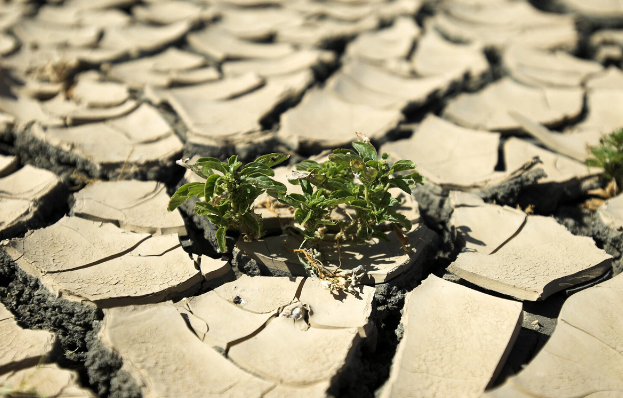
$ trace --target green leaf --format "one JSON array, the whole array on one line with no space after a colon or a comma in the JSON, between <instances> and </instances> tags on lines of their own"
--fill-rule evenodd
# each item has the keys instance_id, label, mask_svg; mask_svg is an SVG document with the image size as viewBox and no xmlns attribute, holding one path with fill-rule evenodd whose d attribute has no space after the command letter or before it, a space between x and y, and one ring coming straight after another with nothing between
<instances>
[{"instance_id":1,"label":"green leaf","mask_svg":"<svg viewBox=\"0 0 623 398\"><path fill-rule=\"evenodd\" d=\"M360 156L350 153L346 154L340 153L336 153L338 154L333 154L329 155L329 160L335 162L339 163L350 164L351 161L357 161L361 162L362 158Z\"/></svg>"},{"instance_id":2,"label":"green leaf","mask_svg":"<svg viewBox=\"0 0 623 398\"><path fill-rule=\"evenodd\" d=\"M339 148L332 151L334 152L332 153L337 154L351 154L356 155L356 154L353 150L344 148Z\"/></svg>"},{"instance_id":3,"label":"green leaf","mask_svg":"<svg viewBox=\"0 0 623 398\"><path fill-rule=\"evenodd\" d=\"M398 160L398 161L394 163L390 169L390 174L397 172L406 171L411 170L416 168L416 167L415 163L409 160Z\"/></svg>"},{"instance_id":4,"label":"green leaf","mask_svg":"<svg viewBox=\"0 0 623 398\"><path fill-rule=\"evenodd\" d=\"M167 209L169 212L174 210L187 200L193 197L203 197L203 188L204 184L200 182L194 182L183 185L179 188L170 199Z\"/></svg>"},{"instance_id":5,"label":"green leaf","mask_svg":"<svg viewBox=\"0 0 623 398\"><path fill-rule=\"evenodd\" d=\"M390 179L390 185L393 186L400 188L403 191L408 194L412 193L411 189L408 184L404 181L402 177L395 177L397 178Z\"/></svg>"},{"instance_id":6,"label":"green leaf","mask_svg":"<svg viewBox=\"0 0 623 398\"><path fill-rule=\"evenodd\" d=\"M313 169L320 168L320 164L318 162L311 160L304 160L295 166L296 170L303 171L310 171L310 169Z\"/></svg>"},{"instance_id":7,"label":"green leaf","mask_svg":"<svg viewBox=\"0 0 623 398\"><path fill-rule=\"evenodd\" d=\"M244 213L242 217L247 226L255 232L255 237L261 237L261 220L257 219L260 217L255 214L251 212L246 212L248 213Z\"/></svg>"},{"instance_id":8,"label":"green leaf","mask_svg":"<svg viewBox=\"0 0 623 398\"><path fill-rule=\"evenodd\" d=\"M249 163L242 168L241 173L243 175L253 176L258 175L263 175L271 177L275 175L274 171L269 167L261 163Z\"/></svg>"},{"instance_id":9,"label":"green leaf","mask_svg":"<svg viewBox=\"0 0 623 398\"><path fill-rule=\"evenodd\" d=\"M207 202L202 201L195 203L195 212L201 215L213 214L218 215L219 213L218 209L214 206Z\"/></svg>"},{"instance_id":10,"label":"green leaf","mask_svg":"<svg viewBox=\"0 0 623 398\"><path fill-rule=\"evenodd\" d=\"M283 184L268 177L264 175L259 175L250 177L246 180L258 188L265 190L270 190L274 192L286 192L287 190L286 186Z\"/></svg>"},{"instance_id":11,"label":"green leaf","mask_svg":"<svg viewBox=\"0 0 623 398\"><path fill-rule=\"evenodd\" d=\"M220 226L216 232L216 236L220 252L225 254L226 250L226 242L225 237L226 229L224 226Z\"/></svg>"},{"instance_id":12,"label":"green leaf","mask_svg":"<svg viewBox=\"0 0 623 398\"><path fill-rule=\"evenodd\" d=\"M219 226L220 225L226 225L222 217L218 215L212 214L205 214L209 221L215 225Z\"/></svg>"},{"instance_id":13,"label":"green leaf","mask_svg":"<svg viewBox=\"0 0 623 398\"><path fill-rule=\"evenodd\" d=\"M360 142L356 141L352 143L352 145L359 154L361 157L370 159L375 160L377 159L377 152L373 145L369 143L365 142Z\"/></svg>"},{"instance_id":14,"label":"green leaf","mask_svg":"<svg viewBox=\"0 0 623 398\"><path fill-rule=\"evenodd\" d=\"M215 158L209 157L204 157L198 159L195 163L195 165L204 168L206 168L218 171L226 175L228 170L224 163Z\"/></svg>"},{"instance_id":15,"label":"green leaf","mask_svg":"<svg viewBox=\"0 0 623 398\"><path fill-rule=\"evenodd\" d=\"M205 183L204 193L206 200L211 201L213 197L215 189L219 179L222 177L218 174L214 174L209 177L208 178Z\"/></svg>"},{"instance_id":16,"label":"green leaf","mask_svg":"<svg viewBox=\"0 0 623 398\"><path fill-rule=\"evenodd\" d=\"M388 217L386 217L388 221L396 223L400 225L408 231L411 230L412 226L411 222L404 215L399 213L392 209L388 209L387 216Z\"/></svg>"},{"instance_id":17,"label":"green leaf","mask_svg":"<svg viewBox=\"0 0 623 398\"><path fill-rule=\"evenodd\" d=\"M264 155L257 158L253 163L259 163L264 165L268 167L273 167L289 159L290 155L282 153L272 153L270 154Z\"/></svg>"},{"instance_id":18,"label":"green leaf","mask_svg":"<svg viewBox=\"0 0 623 398\"><path fill-rule=\"evenodd\" d=\"M300 180L300 185L306 197L311 197L311 196L313 193L313 188L310 183L306 180L302 180L304 179Z\"/></svg>"}]
</instances>

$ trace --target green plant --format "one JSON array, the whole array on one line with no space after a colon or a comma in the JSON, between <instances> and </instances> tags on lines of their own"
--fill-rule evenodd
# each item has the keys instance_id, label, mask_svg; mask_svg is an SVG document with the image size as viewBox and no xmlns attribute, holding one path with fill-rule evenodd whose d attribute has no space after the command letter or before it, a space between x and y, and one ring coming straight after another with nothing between
<instances>
[{"instance_id":1,"label":"green plant","mask_svg":"<svg viewBox=\"0 0 623 398\"><path fill-rule=\"evenodd\" d=\"M604 169L604 177L609 180L614 179L619 186L623 185L623 129L619 128L613 132L600 138L600 146L588 147L593 157L586 160L587 165L593 167L599 167Z\"/></svg>"},{"instance_id":2,"label":"green plant","mask_svg":"<svg viewBox=\"0 0 623 398\"><path fill-rule=\"evenodd\" d=\"M328 156L329 160L321 163L309 159L296 165L297 171L288 176L289 183L300 185L303 194L291 193L277 195L280 201L295 208L294 220L301 228L304 239L298 250L300 260L310 274L318 276L325 280L346 280L330 273L323 267L319 259L319 254L315 247L321 240L327 240L327 228L334 225L338 232L332 238L339 247L340 242L363 243L375 237L387 241L387 236L377 229L378 225L387 222L391 224L403 246L407 240L400 229L410 230L412 226L410 221L403 215L393 209L401 202L392 196L388 189L398 188L410 195L413 186L424 183L423 177L415 171L415 164L409 160L399 160L390 166L388 161L389 155L383 153L379 159L376 148L366 139L362 142L353 142L353 149L336 149ZM350 220L333 220L330 215L341 204L353 210Z\"/></svg>"},{"instance_id":3,"label":"green plant","mask_svg":"<svg viewBox=\"0 0 623 398\"><path fill-rule=\"evenodd\" d=\"M195 204L195 213L204 215L214 224L218 226L216 237L220 252L226 252L225 236L227 229L235 229L241 232L245 239L256 239L262 237L262 224L260 215L254 212L252 206L257 197L265 192L274 197L286 192L285 185L272 179L274 172L271 168L287 160L290 156L282 153L274 153L258 157L253 161L243 166L236 156L231 156L227 162L222 162L217 159L209 157L199 158L192 166L182 159L176 163L206 179L205 183L195 182L186 184L179 188L171 198L168 205L168 211L172 211L188 200L194 197L202 199Z\"/></svg>"},{"instance_id":4,"label":"green plant","mask_svg":"<svg viewBox=\"0 0 623 398\"><path fill-rule=\"evenodd\" d=\"M335 225L340 229L335 239L358 243L362 243L374 237L387 240L386 235L376 229L378 225L384 222L395 224L407 230L411 230L411 222L403 215L393 210L400 202L390 194L389 188L398 188L411 195L411 186L424 183L423 177L415 171L415 164L409 160L399 160L390 166L387 160L390 155L384 154L379 158L373 145L365 141L352 143L354 149L336 149L328 156L329 160L323 163L307 160L297 165L297 170L307 173L296 172L288 177L290 182L301 186L304 194L281 194L278 199L296 208L295 221L303 227L304 236L306 241L314 242L324 237L322 226ZM344 204L354 210L354 217L347 221L330 220L330 215L337 206Z\"/></svg>"}]
</instances>

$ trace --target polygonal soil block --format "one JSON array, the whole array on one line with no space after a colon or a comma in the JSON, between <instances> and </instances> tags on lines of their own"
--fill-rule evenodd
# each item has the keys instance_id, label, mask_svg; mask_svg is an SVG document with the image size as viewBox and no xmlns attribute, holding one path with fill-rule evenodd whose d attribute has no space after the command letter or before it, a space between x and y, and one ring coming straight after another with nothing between
<instances>
[{"instance_id":1,"label":"polygonal soil block","mask_svg":"<svg viewBox=\"0 0 623 398\"><path fill-rule=\"evenodd\" d=\"M358 297L336 298L328 291L310 284L318 281L288 278L243 277L212 291L174 304L168 302L155 305L122 307L105 310L104 323L99 334L101 341L120 355L124 362L124 367L134 378L145 396L169 396L202 397L212 394L251 397L270 396L323 397L332 382L344 368L352 363L354 354L362 337L357 331L368 329L374 288L363 287ZM305 314L300 318L289 318L288 308L294 305ZM310 290L311 302L306 301L306 289Z\"/></svg>"},{"instance_id":2,"label":"polygonal soil block","mask_svg":"<svg viewBox=\"0 0 623 398\"><path fill-rule=\"evenodd\" d=\"M103 36L99 43L99 47L111 50L124 51L135 56L143 52L153 52L159 49L163 48L185 36L192 26L192 22L188 21L181 21L164 26L155 26L139 23L123 26L110 26L105 29Z\"/></svg>"},{"instance_id":3,"label":"polygonal soil block","mask_svg":"<svg viewBox=\"0 0 623 398\"><path fill-rule=\"evenodd\" d=\"M207 67L205 58L199 55L187 52L171 47L159 54L112 65L109 71L108 75L129 85L130 87L140 89L147 85L163 87L186 84L196 84L219 79L220 75L215 67Z\"/></svg>"},{"instance_id":4,"label":"polygonal soil block","mask_svg":"<svg viewBox=\"0 0 623 398\"><path fill-rule=\"evenodd\" d=\"M0 239L11 237L23 232L29 228L33 228L41 224L43 215L47 214L63 201L65 189L57 176L49 171L26 165L20 170L0 179Z\"/></svg>"},{"instance_id":5,"label":"polygonal soil block","mask_svg":"<svg viewBox=\"0 0 623 398\"><path fill-rule=\"evenodd\" d=\"M40 280L47 289L58 296L62 296L70 300L91 302L100 307L156 302L174 294L180 294L201 282L202 276L194 262L182 248L177 235L152 236L124 231L111 224L86 220L76 217L65 217L52 226L32 232L24 238L9 241L5 249L21 269Z\"/></svg>"},{"instance_id":6,"label":"polygonal soil block","mask_svg":"<svg viewBox=\"0 0 623 398\"><path fill-rule=\"evenodd\" d=\"M435 76L423 77L405 77L391 73L386 70L359 60L349 61L329 82L328 86L333 92L349 103L365 105L381 109L411 109L422 106L433 99L442 97L463 80L463 72L455 70Z\"/></svg>"},{"instance_id":7,"label":"polygonal soil block","mask_svg":"<svg viewBox=\"0 0 623 398\"><path fill-rule=\"evenodd\" d=\"M94 221L113 222L122 229L132 232L155 234L161 235L174 234L185 235L186 231L184 221L178 211L170 212L166 210L170 198L167 194L165 185L154 181L130 181L98 182L90 184L85 188L74 194L74 205L71 211L73 215Z\"/></svg>"},{"instance_id":8,"label":"polygonal soil block","mask_svg":"<svg viewBox=\"0 0 623 398\"><path fill-rule=\"evenodd\" d=\"M389 242L382 241L377 238L360 245L345 244L341 243L338 251L334 243L324 242L320 244L323 265L331 270L351 270L363 264L367 273L361 280L361 284L372 284L383 283L393 279L413 268L421 268L428 252L436 240L436 234L422 224L417 224L411 231L405 234L409 240L408 251L401 245L394 231L386 232ZM283 235L250 242L237 241L237 247L257 262L275 271L303 276L307 273L293 250L299 248L301 241L290 235Z\"/></svg>"},{"instance_id":9,"label":"polygonal soil block","mask_svg":"<svg viewBox=\"0 0 623 398\"><path fill-rule=\"evenodd\" d=\"M379 396L383 398L413 396L422 397L479 397L501 369L519 332L522 322L522 304L514 301L497 298L444 280L431 275L419 286L407 295L402 318L404 333L393 361L389 378Z\"/></svg>"},{"instance_id":10,"label":"polygonal soil block","mask_svg":"<svg viewBox=\"0 0 623 398\"><path fill-rule=\"evenodd\" d=\"M470 188L482 186L488 182L502 177L504 173L493 171L498 161L499 134L485 131L468 129L458 126L432 115L428 115L410 138L385 144L380 152L388 152L397 159L410 159L416 162L418 172L424 176L428 182L450 189Z\"/></svg>"},{"instance_id":11,"label":"polygonal soil block","mask_svg":"<svg viewBox=\"0 0 623 398\"><path fill-rule=\"evenodd\" d=\"M455 207L452 219L453 225L467 243L466 247L448 269L455 274L468 281L481 287L523 300L534 301L543 299L559 291L597 278L611 268L612 257L596 247L592 238L575 236L552 218L540 216L525 216L519 211L504 207L482 203L477 205Z\"/></svg>"},{"instance_id":12,"label":"polygonal soil block","mask_svg":"<svg viewBox=\"0 0 623 398\"><path fill-rule=\"evenodd\" d=\"M438 12L432 19L432 25L446 37L455 42L480 42L486 47L501 50L505 47L515 43L532 47L548 49L553 48L575 49L579 41L579 37L574 24L574 18L570 15L564 15L542 12L527 2L498 2L491 4L450 5L444 8L443 12Z\"/></svg>"},{"instance_id":13,"label":"polygonal soil block","mask_svg":"<svg viewBox=\"0 0 623 398\"><path fill-rule=\"evenodd\" d=\"M8 156L0 155L0 177L4 177L12 173L17 169L19 165L19 161L18 157L14 156Z\"/></svg>"},{"instance_id":14,"label":"polygonal soil block","mask_svg":"<svg viewBox=\"0 0 623 398\"><path fill-rule=\"evenodd\" d=\"M278 132L278 136L293 147L302 149L317 148L333 148L348 145L354 139L350 132L360 132L372 139L381 139L394 129L403 118L402 114L398 109L383 110L360 104L352 104L342 99L328 90L310 89L298 105L284 113L281 117L281 126Z\"/></svg>"},{"instance_id":15,"label":"polygonal soil block","mask_svg":"<svg viewBox=\"0 0 623 398\"><path fill-rule=\"evenodd\" d=\"M354 37L363 32L373 30L377 28L379 24L378 18L374 15L370 15L356 21L342 21L330 18L311 19L305 20L298 24L292 25L287 25L280 28L276 36L277 41L301 46L324 47L329 43L348 38Z\"/></svg>"},{"instance_id":16,"label":"polygonal soil block","mask_svg":"<svg viewBox=\"0 0 623 398\"><path fill-rule=\"evenodd\" d=\"M585 119L581 122L569 128L570 131L597 131L601 133L609 133L616 129L620 128L623 124L623 117L617 110L616 104L623 99L623 91L614 87L606 89L589 89L587 95L587 104L588 112Z\"/></svg>"},{"instance_id":17,"label":"polygonal soil block","mask_svg":"<svg viewBox=\"0 0 623 398\"><path fill-rule=\"evenodd\" d=\"M353 40L347 47L346 54L350 56L363 58L373 62L383 63L388 60L393 59L406 58L420 34L420 29L413 18L402 17L397 19L391 27L377 31L363 33Z\"/></svg>"},{"instance_id":18,"label":"polygonal soil block","mask_svg":"<svg viewBox=\"0 0 623 398\"><path fill-rule=\"evenodd\" d=\"M2 374L0 374L0 385L2 385L2 392L8 396L24 396L28 397L33 396L51 398L94 398L97 396L92 392L80 386L78 372L60 368L55 364L41 364L32 367Z\"/></svg>"},{"instance_id":19,"label":"polygonal soil block","mask_svg":"<svg viewBox=\"0 0 623 398\"><path fill-rule=\"evenodd\" d=\"M321 68L334 63L336 58L335 53L328 51L316 49L301 49L294 53L283 57L272 59L261 59L241 60L226 62L220 67L226 76L236 76L252 72L256 73L263 77L285 75L302 71L310 68L314 69Z\"/></svg>"},{"instance_id":20,"label":"polygonal soil block","mask_svg":"<svg viewBox=\"0 0 623 398\"><path fill-rule=\"evenodd\" d=\"M471 128L504 132L520 129L519 123L512 118L508 112L513 111L528 115L537 122L547 126L555 126L578 117L582 111L584 96L583 88L536 88L523 85L508 78L504 78L476 93L462 94L449 101L443 115L447 118L463 126Z\"/></svg>"},{"instance_id":21,"label":"polygonal soil block","mask_svg":"<svg viewBox=\"0 0 623 398\"><path fill-rule=\"evenodd\" d=\"M623 358L620 353L623 342L623 319L620 315L623 308L623 276L618 276L612 279L573 295L565 302L559 315L556 330L535 358L518 374L510 378L501 386L485 395L490 398L523 398L618 397L623 396Z\"/></svg>"},{"instance_id":22,"label":"polygonal soil block","mask_svg":"<svg viewBox=\"0 0 623 398\"><path fill-rule=\"evenodd\" d=\"M79 126L50 128L46 129L36 123L30 133L42 146L54 148L53 156L67 155L79 167L86 167L91 174L110 176L130 176L157 173L163 174L161 178L166 178L162 169L172 166L174 161L181 153L183 145L172 129L154 107L144 104L126 116L97 123L90 123Z\"/></svg>"},{"instance_id":23,"label":"polygonal soil block","mask_svg":"<svg viewBox=\"0 0 623 398\"><path fill-rule=\"evenodd\" d=\"M503 65L510 73L511 77L530 86L541 87L580 87L592 76L602 71L604 67L596 62L579 59L563 51L549 52L519 45L513 45L506 50L502 59Z\"/></svg>"},{"instance_id":24,"label":"polygonal soil block","mask_svg":"<svg viewBox=\"0 0 623 398\"><path fill-rule=\"evenodd\" d=\"M584 131L580 128L571 127L569 132L561 133L557 132L553 132L523 115L516 112L510 112L511 116L520 123L523 129L534 138L538 139L540 143L552 151L556 152L583 163L585 162L587 158L592 156L587 149L590 146L598 146L600 139L603 135L602 131L597 129L593 130L589 128Z\"/></svg>"},{"instance_id":25,"label":"polygonal soil block","mask_svg":"<svg viewBox=\"0 0 623 398\"><path fill-rule=\"evenodd\" d=\"M429 28L418 42L416 49L411 58L411 62L416 73L422 76L433 76L451 72L458 69L469 76L469 84L470 88L476 88L490 76L490 66L484 53L484 48L481 43L477 42L469 44L459 44L448 41L434 29Z\"/></svg>"},{"instance_id":26,"label":"polygonal soil block","mask_svg":"<svg viewBox=\"0 0 623 398\"><path fill-rule=\"evenodd\" d=\"M52 333L41 330L30 330L21 328L12 314L5 306L0 303L0 380L11 372L36 365L47 357L52 351L56 338Z\"/></svg>"},{"instance_id":27,"label":"polygonal soil block","mask_svg":"<svg viewBox=\"0 0 623 398\"><path fill-rule=\"evenodd\" d=\"M539 181L539 183L546 183L550 182L559 183L575 183L600 174L603 170L596 168L590 168L583 162L549 151L527 141L514 137L510 137L504 144L504 150L505 162L507 170L513 170L521 166L534 157L538 157L541 161L540 167L544 170L547 176Z\"/></svg>"}]
</instances>

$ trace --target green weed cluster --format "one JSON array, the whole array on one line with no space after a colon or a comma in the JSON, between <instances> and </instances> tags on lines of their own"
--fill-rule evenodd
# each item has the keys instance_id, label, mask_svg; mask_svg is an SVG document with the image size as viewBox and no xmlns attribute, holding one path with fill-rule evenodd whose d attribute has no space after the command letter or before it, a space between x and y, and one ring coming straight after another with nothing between
<instances>
[{"instance_id":1,"label":"green weed cluster","mask_svg":"<svg viewBox=\"0 0 623 398\"><path fill-rule=\"evenodd\" d=\"M603 136L600 140L600 146L590 147L589 149L593 157L586 160L588 167L599 167L604 169L604 177L608 180L614 179L619 186L623 186L623 129L620 128L608 135Z\"/></svg>"}]
</instances>

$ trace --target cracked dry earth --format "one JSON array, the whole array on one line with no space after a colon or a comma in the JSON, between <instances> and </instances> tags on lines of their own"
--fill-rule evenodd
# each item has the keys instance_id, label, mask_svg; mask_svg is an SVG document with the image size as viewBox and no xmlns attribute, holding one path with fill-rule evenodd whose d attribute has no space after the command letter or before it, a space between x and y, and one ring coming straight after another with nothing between
<instances>
[{"instance_id":1,"label":"cracked dry earth","mask_svg":"<svg viewBox=\"0 0 623 398\"><path fill-rule=\"evenodd\" d=\"M0 4L0 396L133 398L138 397L375 397L623 398L623 196L599 197L600 170L586 168L587 145L596 145L603 134L623 125L623 6L615 0L88 0L12 1ZM334 294L305 274L281 229L293 221L292 211L260 197L255 204L268 235L260 241L244 242L233 234L227 237L227 254L217 253L214 225L193 214L194 202L166 213L169 196L182 182L201 181L174 164L177 159L211 155L223 159L235 153L245 161L276 150L291 154L291 163L274 170L282 183L297 162L307 158L322 160L326 150L347 145L362 132L393 159L412 159L428 182L409 195L395 191L403 203L396 209L413 223L406 252L388 225L378 226L391 239L358 246L327 247L325 261L348 271L364 265L367 271L353 294ZM347 218L352 210L339 207L331 217Z\"/></svg>"}]
</instances>

